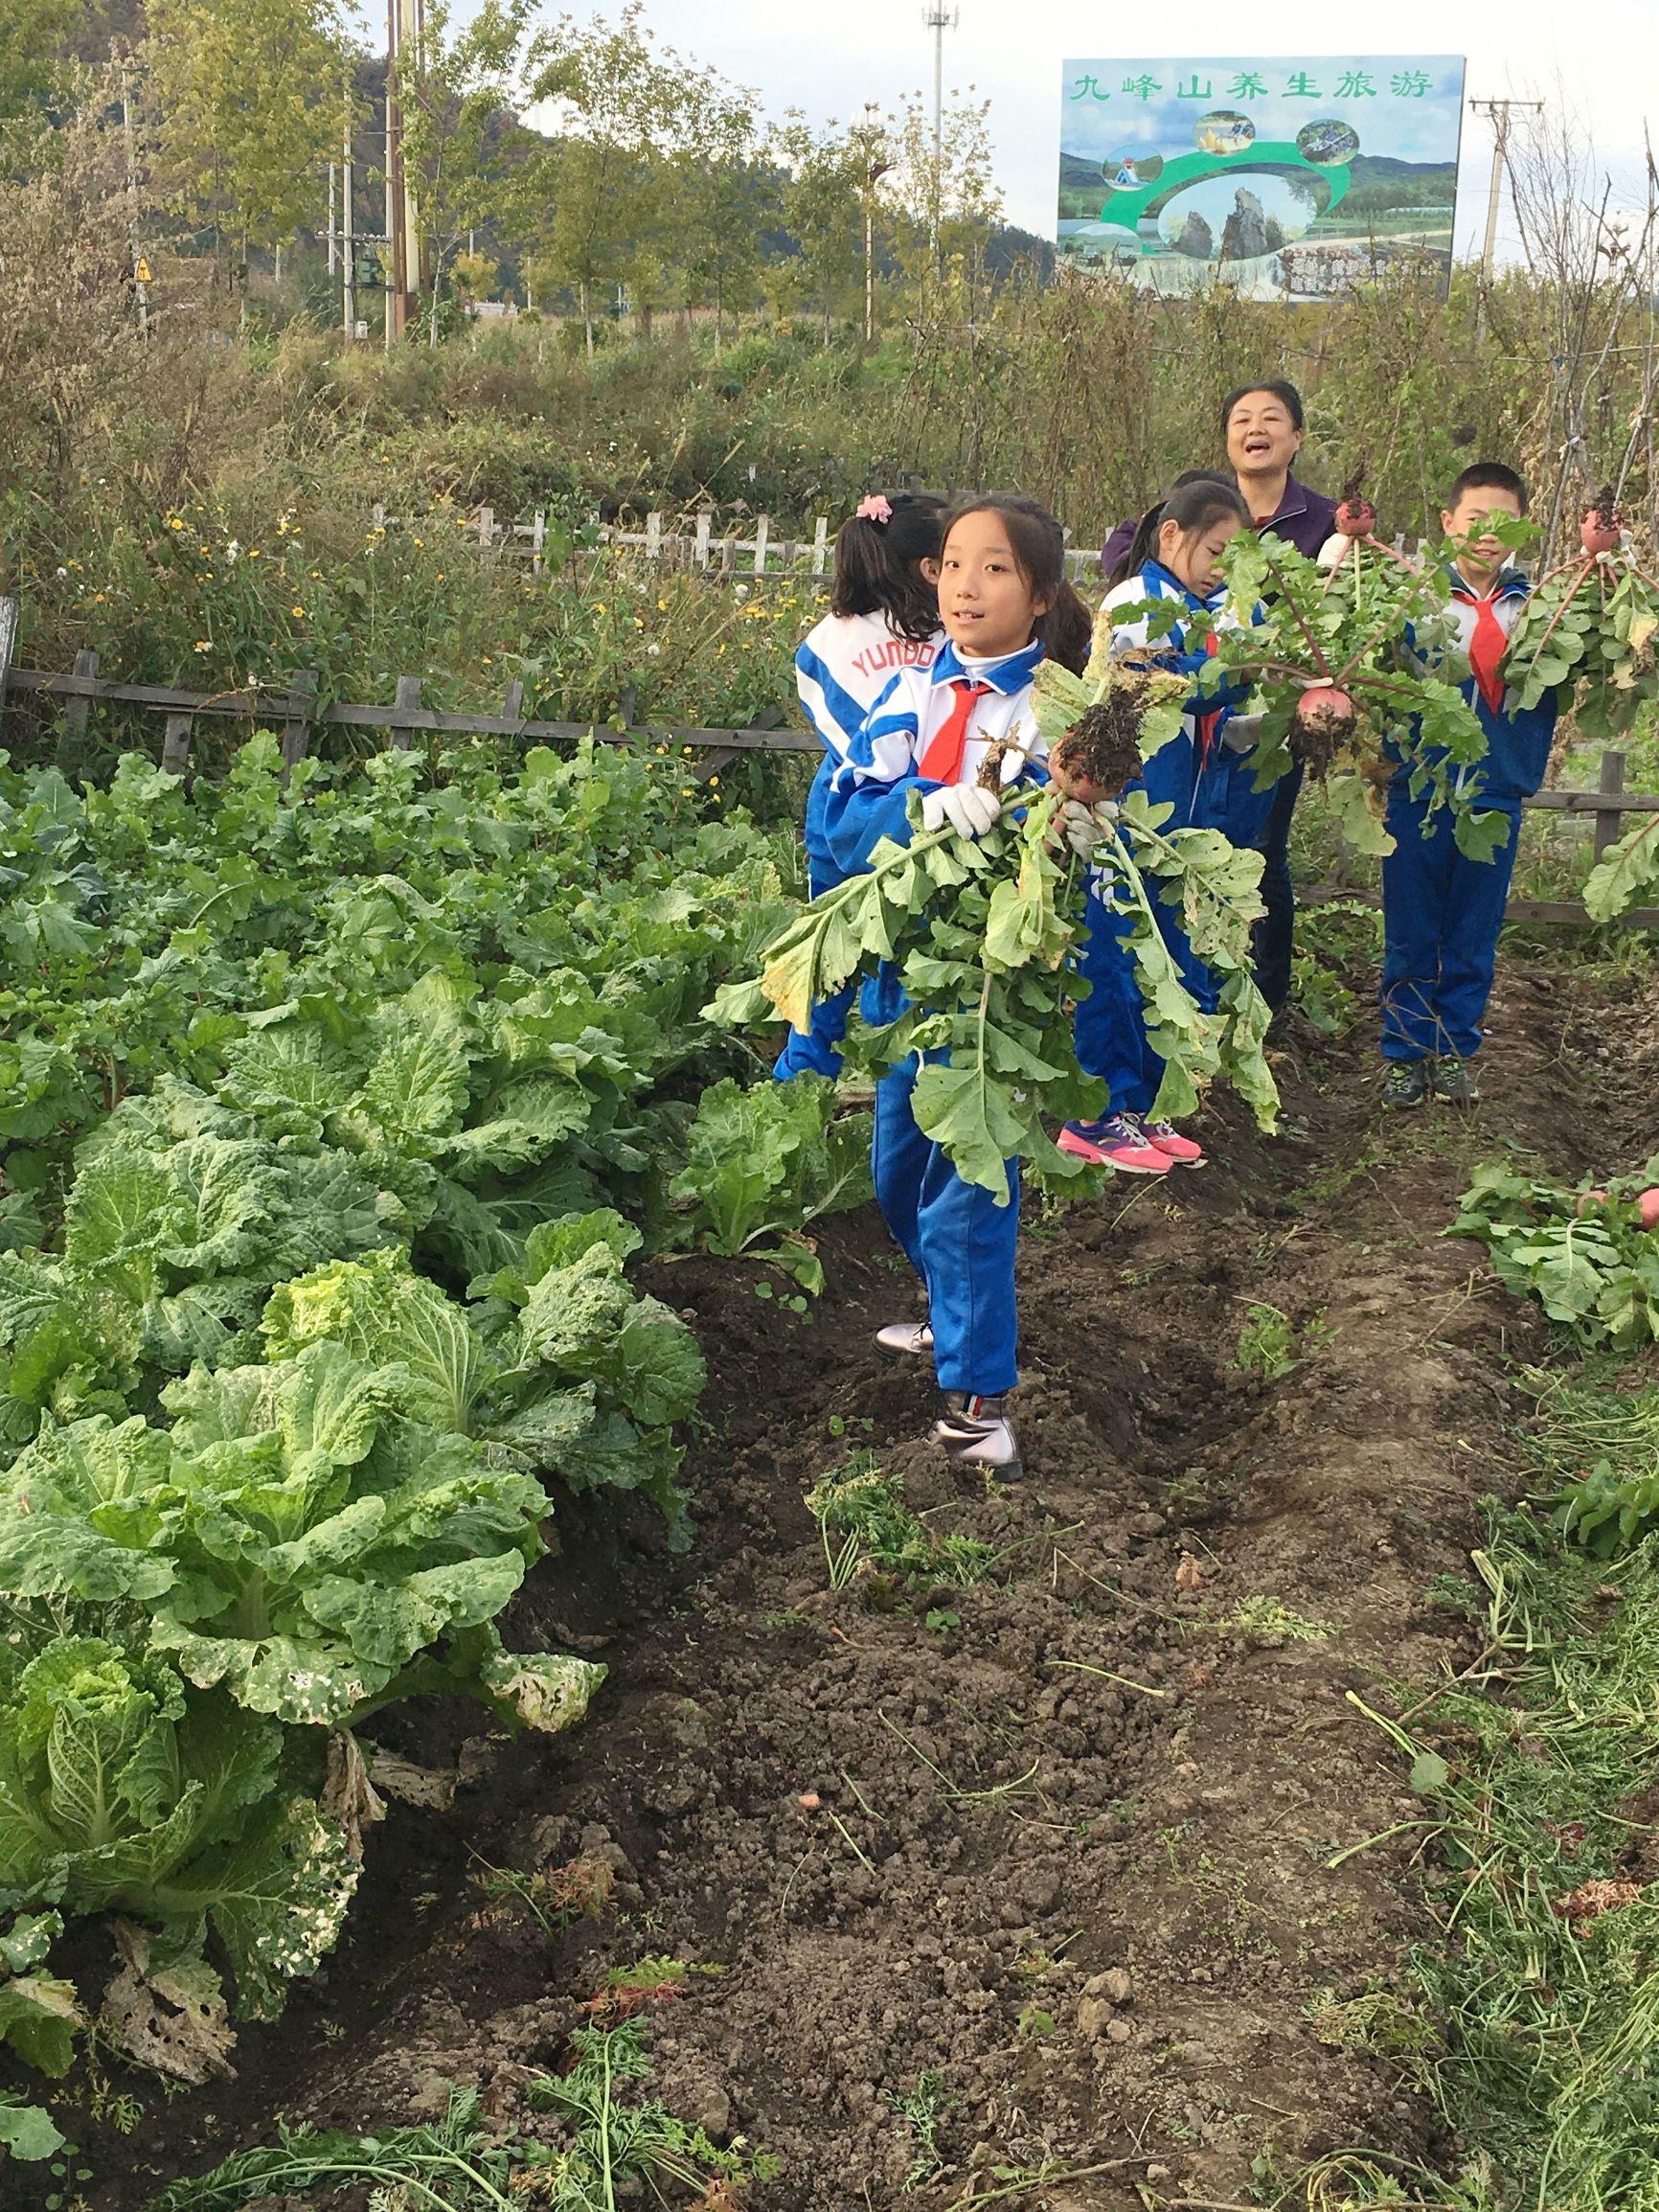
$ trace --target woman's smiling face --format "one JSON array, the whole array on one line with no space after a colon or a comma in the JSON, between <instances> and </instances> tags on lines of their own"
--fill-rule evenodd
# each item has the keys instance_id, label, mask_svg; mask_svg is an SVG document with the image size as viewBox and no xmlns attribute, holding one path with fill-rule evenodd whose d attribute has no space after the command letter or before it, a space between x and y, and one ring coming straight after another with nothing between
<instances>
[{"instance_id":1,"label":"woman's smiling face","mask_svg":"<svg viewBox=\"0 0 1659 2212\"><path fill-rule=\"evenodd\" d=\"M1264 389L1245 393L1235 404L1227 423L1228 458L1238 475L1269 475L1291 467L1304 434L1296 427L1288 405L1277 395Z\"/></svg>"},{"instance_id":2,"label":"woman's smiling face","mask_svg":"<svg viewBox=\"0 0 1659 2212\"><path fill-rule=\"evenodd\" d=\"M1031 640L1034 625L1048 609L1047 602L1034 598L1015 558L1007 524L993 510L976 510L961 515L951 527L937 569L941 623L959 650L982 658L1002 657L1021 650Z\"/></svg>"}]
</instances>

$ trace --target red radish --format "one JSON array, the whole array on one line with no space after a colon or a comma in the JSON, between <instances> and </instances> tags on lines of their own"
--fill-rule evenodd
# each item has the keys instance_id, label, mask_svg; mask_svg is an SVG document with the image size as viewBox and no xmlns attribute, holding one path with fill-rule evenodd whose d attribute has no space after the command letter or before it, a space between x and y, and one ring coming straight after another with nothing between
<instances>
[{"instance_id":1,"label":"red radish","mask_svg":"<svg viewBox=\"0 0 1659 2212\"><path fill-rule=\"evenodd\" d=\"M1351 696L1332 683L1314 685L1302 693L1295 711L1295 718L1314 735L1335 741L1352 735L1355 720L1355 706Z\"/></svg>"},{"instance_id":2,"label":"red radish","mask_svg":"<svg viewBox=\"0 0 1659 2212\"><path fill-rule=\"evenodd\" d=\"M1346 496L1335 511L1334 529L1342 536L1351 538L1368 538L1375 533L1376 518L1375 510L1371 501L1362 494Z\"/></svg>"},{"instance_id":3,"label":"red radish","mask_svg":"<svg viewBox=\"0 0 1659 2212\"><path fill-rule=\"evenodd\" d=\"M1581 1216L1591 1204L1606 1203L1608 1194L1604 1189L1595 1188L1580 1195L1576 1200L1574 1209L1576 1216Z\"/></svg>"},{"instance_id":4,"label":"red radish","mask_svg":"<svg viewBox=\"0 0 1659 2212\"><path fill-rule=\"evenodd\" d=\"M1610 484L1604 488L1584 516L1580 528L1580 543L1586 555L1594 557L1616 551L1622 542L1622 520Z\"/></svg>"},{"instance_id":5,"label":"red radish","mask_svg":"<svg viewBox=\"0 0 1659 2212\"><path fill-rule=\"evenodd\" d=\"M1375 531L1376 517L1375 507L1362 489L1364 466L1363 461L1343 487L1341 501L1335 512L1334 526L1337 533L1350 539L1370 538Z\"/></svg>"},{"instance_id":6,"label":"red radish","mask_svg":"<svg viewBox=\"0 0 1659 2212\"><path fill-rule=\"evenodd\" d=\"M1652 1231L1659 1226L1659 1187L1650 1187L1639 1194L1637 1201L1639 1209L1641 1224L1644 1230Z\"/></svg>"}]
</instances>

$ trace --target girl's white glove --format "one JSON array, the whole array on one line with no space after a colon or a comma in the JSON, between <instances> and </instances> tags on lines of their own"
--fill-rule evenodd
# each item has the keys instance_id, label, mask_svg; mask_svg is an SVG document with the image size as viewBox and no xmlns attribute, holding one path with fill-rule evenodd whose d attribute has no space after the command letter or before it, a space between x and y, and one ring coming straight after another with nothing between
<instances>
[{"instance_id":1,"label":"girl's white glove","mask_svg":"<svg viewBox=\"0 0 1659 2212\"><path fill-rule=\"evenodd\" d=\"M998 821L1002 812L1000 797L976 786L958 784L940 787L923 795L922 825L924 832L934 832L947 824L965 837L976 840Z\"/></svg>"},{"instance_id":2,"label":"girl's white glove","mask_svg":"<svg viewBox=\"0 0 1659 2212\"><path fill-rule=\"evenodd\" d=\"M1254 749L1260 738L1263 716L1259 714L1234 714L1223 725L1221 739L1224 749L1238 755L1247 754Z\"/></svg>"},{"instance_id":3,"label":"girl's white glove","mask_svg":"<svg viewBox=\"0 0 1659 2212\"><path fill-rule=\"evenodd\" d=\"M1079 800L1073 799L1065 802L1059 810L1058 818L1066 842L1074 853L1085 860L1092 860L1108 829L1118 818L1118 804L1113 801L1102 801L1092 807Z\"/></svg>"}]
</instances>

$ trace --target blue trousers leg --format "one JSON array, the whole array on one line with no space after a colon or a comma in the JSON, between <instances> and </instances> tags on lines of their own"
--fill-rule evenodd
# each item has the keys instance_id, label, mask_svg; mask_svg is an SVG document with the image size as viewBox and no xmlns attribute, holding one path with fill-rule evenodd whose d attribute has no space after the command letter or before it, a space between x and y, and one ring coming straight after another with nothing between
<instances>
[{"instance_id":1,"label":"blue trousers leg","mask_svg":"<svg viewBox=\"0 0 1659 2212\"><path fill-rule=\"evenodd\" d=\"M1390 795L1386 820L1397 849L1382 860L1384 951L1380 992L1382 1018L1381 1052L1388 1060L1412 1061L1455 1050L1442 1030L1440 1014L1441 973L1453 862L1458 858L1448 812L1443 810L1426 820L1422 803L1398 787Z\"/></svg>"},{"instance_id":2,"label":"blue trousers leg","mask_svg":"<svg viewBox=\"0 0 1659 2212\"><path fill-rule=\"evenodd\" d=\"M1276 1013L1289 998L1294 937L1295 899L1289 860L1289 840L1293 812L1305 773L1300 764L1276 786L1261 845L1264 859L1260 890L1267 912L1255 924L1253 943L1258 989Z\"/></svg>"},{"instance_id":3,"label":"blue trousers leg","mask_svg":"<svg viewBox=\"0 0 1659 2212\"><path fill-rule=\"evenodd\" d=\"M1007 1206L997 1206L988 1191L963 1181L944 1152L917 1127L911 1103L918 1064L914 1058L890 1073L877 1086L873 1158L876 1195L888 1225L925 1284L937 1376L941 1388L998 1397L1017 1385L1014 1265L1019 1215L1018 1166L1008 1164L1012 1195Z\"/></svg>"},{"instance_id":4,"label":"blue trousers leg","mask_svg":"<svg viewBox=\"0 0 1659 2212\"><path fill-rule=\"evenodd\" d=\"M1085 905L1086 936L1078 962L1079 972L1091 983L1090 995L1079 1003L1075 1019L1075 1041L1079 1065L1085 1073L1103 1078L1108 1089L1108 1112L1140 1111L1150 1104L1157 1079L1147 1088L1147 1054L1144 1009L1123 933L1126 924L1090 889Z\"/></svg>"},{"instance_id":5,"label":"blue trousers leg","mask_svg":"<svg viewBox=\"0 0 1659 2212\"><path fill-rule=\"evenodd\" d=\"M1159 929L1178 967L1184 985L1204 1012L1216 1012L1219 1001L1219 985L1214 973L1194 955L1177 908L1167 905L1153 893L1152 902ZM1132 1109L1139 1112L1149 1111L1164 1075L1165 1060L1145 1038L1145 1007L1142 1003L1143 1039L1142 1101Z\"/></svg>"},{"instance_id":6,"label":"blue trousers leg","mask_svg":"<svg viewBox=\"0 0 1659 2212\"><path fill-rule=\"evenodd\" d=\"M1482 1048L1485 1013L1492 987L1498 940L1514 866L1521 818L1519 805L1505 810L1512 815L1507 841L1490 861L1471 860L1454 850L1446 891L1437 1009L1445 1050L1460 1058L1470 1058Z\"/></svg>"},{"instance_id":7,"label":"blue trousers leg","mask_svg":"<svg viewBox=\"0 0 1659 2212\"><path fill-rule=\"evenodd\" d=\"M843 1063L840 1048L857 988L855 982L810 1007L809 1029L804 1033L791 1029L772 1069L774 1081L785 1082L806 1071L838 1079ZM844 878L808 857L808 891L814 899L833 888Z\"/></svg>"}]
</instances>

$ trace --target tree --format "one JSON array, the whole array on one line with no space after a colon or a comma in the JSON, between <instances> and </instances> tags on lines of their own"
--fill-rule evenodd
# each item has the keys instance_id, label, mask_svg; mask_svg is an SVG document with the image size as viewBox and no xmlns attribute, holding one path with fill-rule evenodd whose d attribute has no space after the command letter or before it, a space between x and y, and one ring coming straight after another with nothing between
<instances>
[{"instance_id":1,"label":"tree","mask_svg":"<svg viewBox=\"0 0 1659 2212\"><path fill-rule=\"evenodd\" d=\"M533 141L518 131L511 113L533 0L487 0L464 29L451 34L451 11L445 0L425 0L420 39L398 56L397 80L403 119L402 160L417 227L429 251L429 340L437 344L445 265L453 261L468 232L493 225L515 204L514 160L528 159Z\"/></svg>"},{"instance_id":2,"label":"tree","mask_svg":"<svg viewBox=\"0 0 1659 2212\"><path fill-rule=\"evenodd\" d=\"M645 327L671 259L672 156L682 144L690 70L670 49L658 50L643 23L640 0L628 0L616 26L600 19L585 27L568 14L537 40L532 50L533 97L549 104L557 135L538 167L544 212L536 265L541 281L575 291L582 314L587 351L593 353L594 300L605 286L630 280Z\"/></svg>"},{"instance_id":3,"label":"tree","mask_svg":"<svg viewBox=\"0 0 1659 2212\"><path fill-rule=\"evenodd\" d=\"M855 294L862 241L862 195L866 183L867 161L850 132L839 132L833 123L820 134L795 111L776 137L776 149L787 171L783 202L783 222L798 245L807 290L820 312L824 345L830 344L833 315L848 311Z\"/></svg>"},{"instance_id":4,"label":"tree","mask_svg":"<svg viewBox=\"0 0 1659 2212\"><path fill-rule=\"evenodd\" d=\"M226 231L239 239L243 266L252 248L275 251L316 217L320 166L335 151L340 123L340 87L351 66L339 0L149 0L147 57L157 105L159 175L177 205L212 222L220 255Z\"/></svg>"},{"instance_id":5,"label":"tree","mask_svg":"<svg viewBox=\"0 0 1659 2212\"><path fill-rule=\"evenodd\" d=\"M65 64L78 51L80 25L85 10L77 0L0 0L0 122L44 104Z\"/></svg>"},{"instance_id":6,"label":"tree","mask_svg":"<svg viewBox=\"0 0 1659 2212\"><path fill-rule=\"evenodd\" d=\"M754 162L756 95L727 86L710 70L685 80L680 123L683 143L673 158L675 188L673 199L682 296L687 307L705 301L716 308L716 355L722 350L725 311L752 301L761 256L761 238L774 194L774 180Z\"/></svg>"},{"instance_id":7,"label":"tree","mask_svg":"<svg viewBox=\"0 0 1659 2212\"><path fill-rule=\"evenodd\" d=\"M895 166L890 185L897 211L896 252L902 272L922 288L953 262L971 271L983 264L986 246L1003 213L1002 194L995 181L988 101L962 100L953 92L942 114L940 157L936 165L932 114L920 92L903 99L893 133Z\"/></svg>"}]
</instances>

